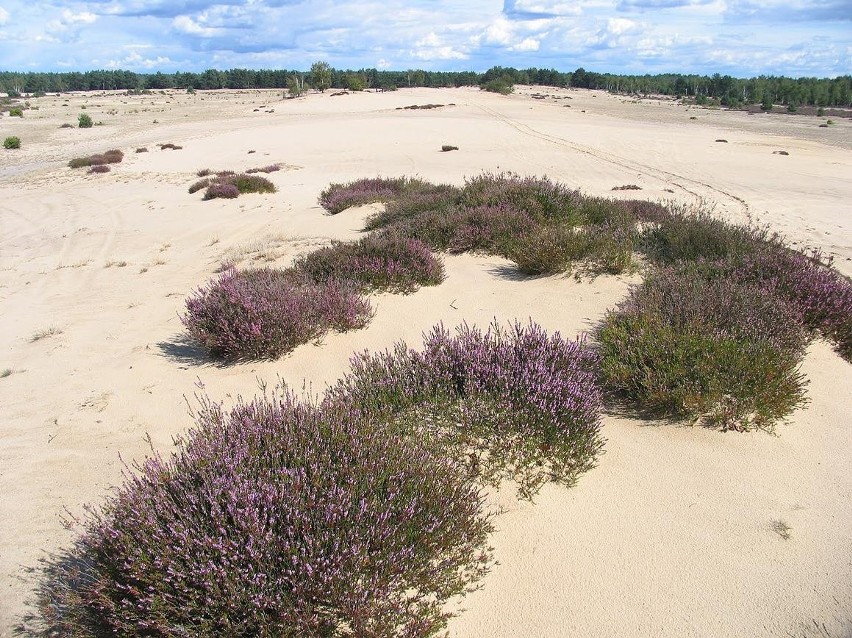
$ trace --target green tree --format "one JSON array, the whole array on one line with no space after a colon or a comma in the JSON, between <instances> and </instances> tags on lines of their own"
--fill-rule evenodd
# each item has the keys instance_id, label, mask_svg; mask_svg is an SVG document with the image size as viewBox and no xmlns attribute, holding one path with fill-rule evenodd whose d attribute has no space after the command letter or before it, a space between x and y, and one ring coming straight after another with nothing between
<instances>
[{"instance_id":1,"label":"green tree","mask_svg":"<svg viewBox=\"0 0 852 638\"><path fill-rule=\"evenodd\" d=\"M318 61L312 64L310 73L311 77L311 81L314 88L322 92L331 86L332 70L329 64L323 61Z\"/></svg>"}]
</instances>

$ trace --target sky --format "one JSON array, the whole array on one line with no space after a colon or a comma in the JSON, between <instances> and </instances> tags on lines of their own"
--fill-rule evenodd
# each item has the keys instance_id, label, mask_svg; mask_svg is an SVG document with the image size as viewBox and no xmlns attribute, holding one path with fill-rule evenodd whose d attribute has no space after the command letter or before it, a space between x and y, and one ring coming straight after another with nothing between
<instances>
[{"instance_id":1,"label":"sky","mask_svg":"<svg viewBox=\"0 0 852 638\"><path fill-rule=\"evenodd\" d=\"M123 69L146 73L238 68L308 69L318 59L341 69L369 68L483 71L493 66L531 67L632 74L675 72L741 76L772 75L832 77L852 74L852 0L584 0L87 0L0 0L0 71L82 71L94 69Z\"/></svg>"}]
</instances>

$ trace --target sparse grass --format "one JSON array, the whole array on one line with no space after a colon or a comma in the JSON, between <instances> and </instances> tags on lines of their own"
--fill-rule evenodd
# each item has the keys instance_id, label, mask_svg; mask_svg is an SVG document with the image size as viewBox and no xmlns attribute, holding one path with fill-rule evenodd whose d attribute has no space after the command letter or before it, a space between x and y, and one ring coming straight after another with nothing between
<instances>
[{"instance_id":1,"label":"sparse grass","mask_svg":"<svg viewBox=\"0 0 852 638\"><path fill-rule=\"evenodd\" d=\"M117 267L121 268L122 267L126 267L128 264L128 262L124 260L116 261L110 260L105 263L105 268Z\"/></svg>"},{"instance_id":2,"label":"sparse grass","mask_svg":"<svg viewBox=\"0 0 852 638\"><path fill-rule=\"evenodd\" d=\"M0 378L6 378L12 375L14 371L10 368L6 368L1 371L0 372Z\"/></svg>"},{"instance_id":3,"label":"sparse grass","mask_svg":"<svg viewBox=\"0 0 852 638\"><path fill-rule=\"evenodd\" d=\"M47 328L39 330L32 334L29 340L30 343L36 342L47 338L62 334L62 330L56 327L51 326Z\"/></svg>"},{"instance_id":4,"label":"sparse grass","mask_svg":"<svg viewBox=\"0 0 852 638\"><path fill-rule=\"evenodd\" d=\"M616 186L610 189L614 191L635 190L642 190L642 188L635 184L628 184L626 185Z\"/></svg>"},{"instance_id":5,"label":"sparse grass","mask_svg":"<svg viewBox=\"0 0 852 638\"><path fill-rule=\"evenodd\" d=\"M770 521L770 528L784 540L789 540L793 537L791 533L792 529L787 523L782 520L778 519L774 519Z\"/></svg>"}]
</instances>

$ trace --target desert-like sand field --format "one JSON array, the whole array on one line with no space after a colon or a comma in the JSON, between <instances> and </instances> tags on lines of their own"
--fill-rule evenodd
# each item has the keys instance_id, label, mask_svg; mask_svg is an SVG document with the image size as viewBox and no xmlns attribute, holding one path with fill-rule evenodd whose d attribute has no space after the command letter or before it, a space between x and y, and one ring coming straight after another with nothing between
<instances>
[{"instance_id":1,"label":"desert-like sand field","mask_svg":"<svg viewBox=\"0 0 852 638\"><path fill-rule=\"evenodd\" d=\"M289 265L293 257L337 239L356 239L371 206L329 217L316 201L325 186L362 177L407 175L456 184L487 170L549 177L593 195L705 203L727 221L767 223L797 247L819 247L834 256L837 269L852 275L852 120L839 120L826 129L809 116L736 113L683 106L672 100L634 100L592 91L521 86L507 98L470 89L408 89L385 93L316 94L290 101L273 91L60 95L34 99L24 118L0 117L0 137L19 135L23 148L0 152L0 406L0 636L12 636L32 597L31 567L74 537L62 524L65 510L77 516L122 480L123 465L155 449L166 452L192 422L187 404L202 390L215 399L255 395L260 381L321 390L342 375L354 351L384 349L400 339L419 347L421 333L441 321L449 327L529 318L569 338L592 328L626 293L639 274L578 281L571 277L519 278L497 256L445 256L446 282L407 296L383 294L372 298L377 315L366 329L328 336L277 361L218 365L187 339L180 318L187 296L231 260L241 265ZM772 433L722 431L604 416L605 453L574 489L547 486L532 503L517 500L509 486L492 496L502 508L493 542L498 563L450 625L450 636L461 638L536 636L852 636L852 367L823 342L815 342L804 361L810 403ZM241 170L274 163L284 168L269 175L279 192L209 202L187 192L200 168ZM124 161L102 176L67 168L69 159L114 148L124 151ZM104 125L77 129L80 112ZM430 110L399 110L397 106L443 104ZM456 145L459 151L441 153L442 144ZM641 191L612 191L630 183Z\"/></svg>"}]
</instances>

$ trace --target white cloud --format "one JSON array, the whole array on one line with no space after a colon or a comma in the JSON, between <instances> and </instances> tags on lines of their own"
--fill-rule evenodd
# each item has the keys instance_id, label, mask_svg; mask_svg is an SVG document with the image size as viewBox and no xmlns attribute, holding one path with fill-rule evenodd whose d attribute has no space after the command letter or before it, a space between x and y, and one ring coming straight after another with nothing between
<instances>
[{"instance_id":1,"label":"white cloud","mask_svg":"<svg viewBox=\"0 0 852 638\"><path fill-rule=\"evenodd\" d=\"M190 35L195 35L205 37L211 37L217 34L218 30L214 28L206 27L202 25L200 20L196 20L186 15L180 15L173 19L172 24L175 29L183 33ZM202 15L202 20L204 19Z\"/></svg>"},{"instance_id":2,"label":"white cloud","mask_svg":"<svg viewBox=\"0 0 852 638\"><path fill-rule=\"evenodd\" d=\"M9 12L4 8L0 6L0 27L8 23L10 18Z\"/></svg>"},{"instance_id":3,"label":"white cloud","mask_svg":"<svg viewBox=\"0 0 852 638\"><path fill-rule=\"evenodd\" d=\"M93 23L97 20L97 16L90 12L86 12L74 13L67 9L62 12L62 22L66 24L74 24L78 23L85 24L89 24Z\"/></svg>"},{"instance_id":4,"label":"white cloud","mask_svg":"<svg viewBox=\"0 0 852 638\"><path fill-rule=\"evenodd\" d=\"M540 46L540 42L533 38L526 38L519 43L509 48L511 51L524 52L529 52L538 51Z\"/></svg>"},{"instance_id":5,"label":"white cloud","mask_svg":"<svg viewBox=\"0 0 852 638\"><path fill-rule=\"evenodd\" d=\"M606 32L610 34L618 36L621 35L634 32L639 28L639 24L633 20L621 18L611 18L607 20Z\"/></svg>"},{"instance_id":6,"label":"white cloud","mask_svg":"<svg viewBox=\"0 0 852 638\"><path fill-rule=\"evenodd\" d=\"M391 68L392 64L392 63L387 60L383 58L379 59L376 63L376 68L380 70L383 70Z\"/></svg>"}]
</instances>

